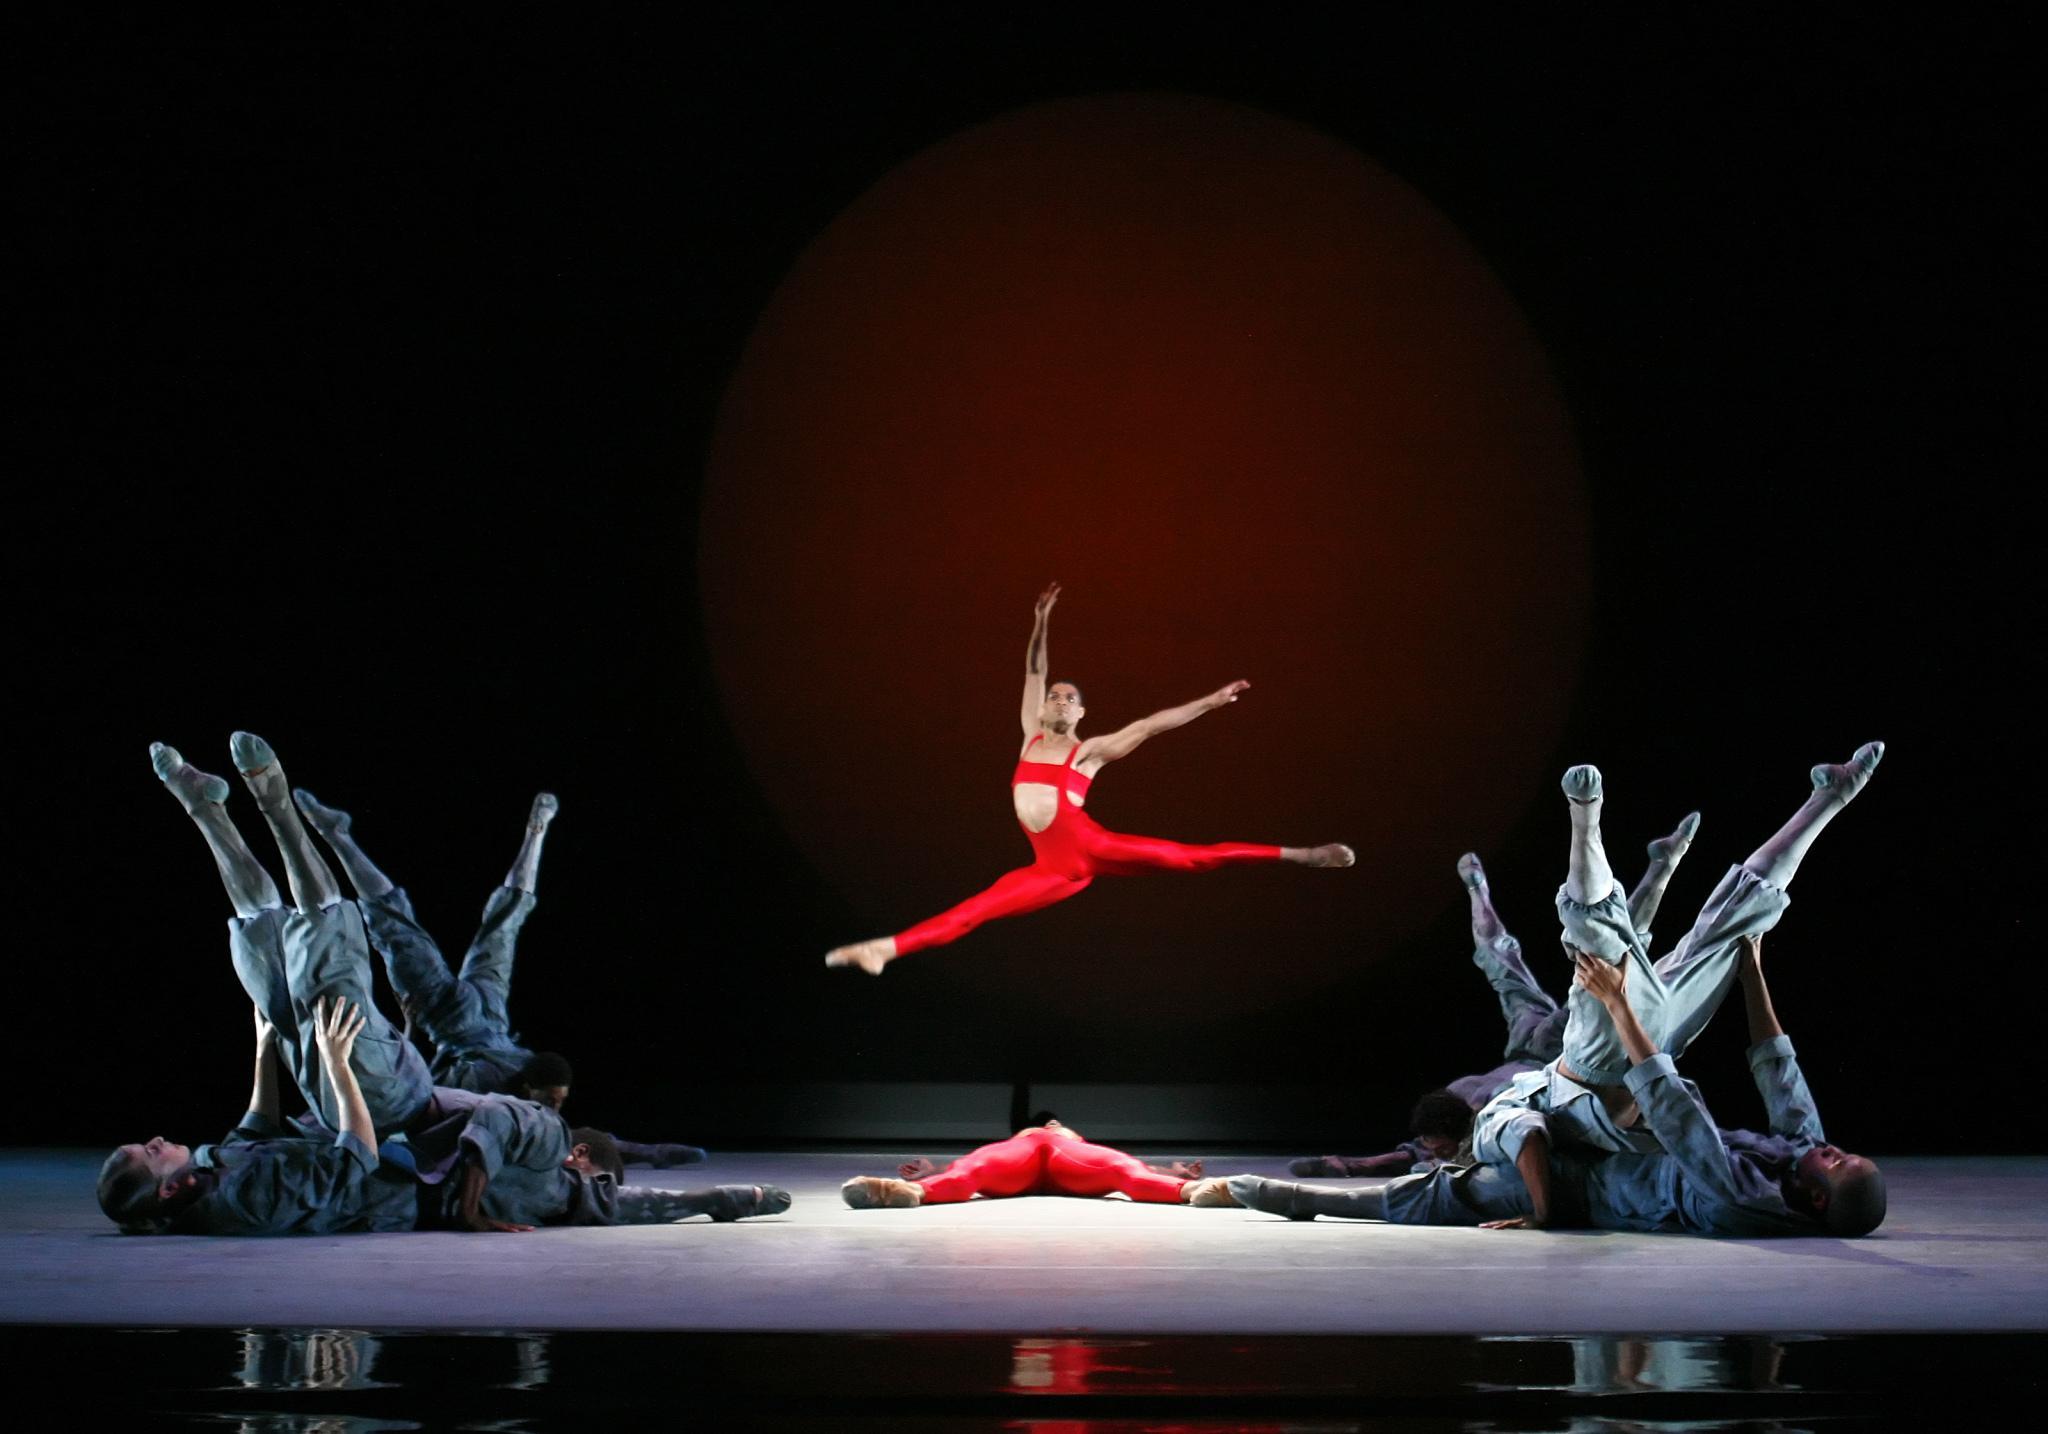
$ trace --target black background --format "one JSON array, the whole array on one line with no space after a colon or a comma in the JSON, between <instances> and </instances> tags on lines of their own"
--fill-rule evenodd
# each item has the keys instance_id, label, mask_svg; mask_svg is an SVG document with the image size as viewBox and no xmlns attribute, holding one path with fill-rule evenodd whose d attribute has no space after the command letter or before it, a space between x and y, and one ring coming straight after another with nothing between
<instances>
[{"instance_id":1,"label":"black background","mask_svg":"<svg viewBox=\"0 0 2048 1434\"><path fill-rule=\"evenodd\" d=\"M807 1079L1296 1081L1342 1090L1344 1143L1396 1130L1413 1091L1495 1059L1493 1010L1465 961L1464 909L1445 852L1442 917L1406 950L1366 953L1349 982L1269 1011L1192 1027L1133 1020L1126 1040L949 1005L914 980L824 973L816 956L868 924L808 868L749 780L721 716L693 606L696 478L719 397L757 313L806 242L891 166L964 126L1050 95L1182 89L1254 105L1336 134L1419 188L1472 239L1524 308L1558 371L1577 428L1594 509L1595 604L1589 661L1556 765L1597 759L1655 819L1705 804L1719 848L1679 878L1678 911L1797 803L1806 766L1882 736L1891 751L1873 788L1824 839L1771 956L1775 988L1838 1141L1874 1151L2032 1149L2018 1115L2041 984L2029 927L2036 751L2023 694L2035 665L2021 416L2034 410L2021 261L2038 247L2018 155L2016 37L1989 24L1822 7L1458 9L1330 27L1277 15L819 17L787 10L702 22L557 12L97 13L15 37L18 240L10 388L27 441L10 483L17 620L13 670L15 1142L209 1136L240 1108L248 1026L214 924L227 914L198 841L146 768L151 739L223 772L231 729L272 737L296 780L357 810L364 840L453 947L508 861L532 789L563 796L514 1002L525 1036L577 1060L577 1114L633 1133L742 1139L708 1102L719 1084ZM1562 817L1546 798L1490 857L1505 914L1546 962ZM1739 1021L1720 1022L1687 1065L1741 1119Z\"/></svg>"}]
</instances>

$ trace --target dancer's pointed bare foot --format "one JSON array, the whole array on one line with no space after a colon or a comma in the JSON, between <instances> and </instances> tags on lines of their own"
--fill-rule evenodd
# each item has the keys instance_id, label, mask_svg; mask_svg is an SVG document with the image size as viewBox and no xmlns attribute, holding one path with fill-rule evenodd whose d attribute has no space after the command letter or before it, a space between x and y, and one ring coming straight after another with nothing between
<instances>
[{"instance_id":1,"label":"dancer's pointed bare foot","mask_svg":"<svg viewBox=\"0 0 2048 1434\"><path fill-rule=\"evenodd\" d=\"M1283 848L1281 854L1284 861L1312 868L1345 868L1354 865L1357 856L1351 847L1339 843L1331 843L1309 848Z\"/></svg>"},{"instance_id":2,"label":"dancer's pointed bare foot","mask_svg":"<svg viewBox=\"0 0 2048 1434\"><path fill-rule=\"evenodd\" d=\"M1692 812L1685 817L1671 835L1648 843L1647 850L1651 863L1674 864L1683 857L1699 828L1701 817L1699 812Z\"/></svg>"},{"instance_id":3,"label":"dancer's pointed bare foot","mask_svg":"<svg viewBox=\"0 0 2048 1434\"><path fill-rule=\"evenodd\" d=\"M1848 764L1817 764L1810 773L1814 789L1835 797L1844 804L1856 797L1879 763L1885 751L1885 743L1878 741L1865 744L1857 749Z\"/></svg>"},{"instance_id":4,"label":"dancer's pointed bare foot","mask_svg":"<svg viewBox=\"0 0 2048 1434\"><path fill-rule=\"evenodd\" d=\"M350 834L352 823L351 813L322 804L308 789L296 788L292 792L293 799L307 822L324 839L331 843Z\"/></svg>"},{"instance_id":5,"label":"dancer's pointed bare foot","mask_svg":"<svg viewBox=\"0 0 2048 1434\"><path fill-rule=\"evenodd\" d=\"M1475 853L1468 852L1462 855L1456 863L1456 870L1461 880L1468 888L1479 891L1487 890L1486 876L1481 862Z\"/></svg>"},{"instance_id":6,"label":"dancer's pointed bare foot","mask_svg":"<svg viewBox=\"0 0 2048 1434\"><path fill-rule=\"evenodd\" d=\"M842 1184L842 1196L847 1206L857 1209L888 1208L914 1208L921 1205L924 1193L921 1186L906 1180L875 1176L857 1176Z\"/></svg>"},{"instance_id":7,"label":"dancer's pointed bare foot","mask_svg":"<svg viewBox=\"0 0 2048 1434\"><path fill-rule=\"evenodd\" d=\"M230 790L224 779L203 772L186 762L175 748L159 742L150 744L149 752L153 768L161 781L166 785L188 813L194 813L204 806L224 804Z\"/></svg>"},{"instance_id":8,"label":"dancer's pointed bare foot","mask_svg":"<svg viewBox=\"0 0 2048 1434\"><path fill-rule=\"evenodd\" d=\"M885 937L836 948L825 956L825 964L829 967L857 966L872 975L879 975L885 965L897 956L896 943L894 937Z\"/></svg>"},{"instance_id":9,"label":"dancer's pointed bare foot","mask_svg":"<svg viewBox=\"0 0 2048 1434\"><path fill-rule=\"evenodd\" d=\"M289 785L274 751L266 741L253 733L238 731L231 735L230 747L231 757L260 810L273 811L291 805L291 794Z\"/></svg>"}]
</instances>

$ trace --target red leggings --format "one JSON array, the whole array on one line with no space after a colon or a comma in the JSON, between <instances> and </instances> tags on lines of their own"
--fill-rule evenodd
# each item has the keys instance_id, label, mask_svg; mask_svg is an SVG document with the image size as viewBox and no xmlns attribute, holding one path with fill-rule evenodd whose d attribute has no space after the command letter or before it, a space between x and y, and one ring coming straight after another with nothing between
<instances>
[{"instance_id":1,"label":"red leggings","mask_svg":"<svg viewBox=\"0 0 2048 1434\"><path fill-rule=\"evenodd\" d=\"M1141 1203L1179 1203L1184 1179L1154 1172L1130 1154L1041 1128L1032 1128L1002 1142L985 1145L952 1162L945 1170L920 1182L924 1204L964 1202L977 1194L996 1198L1026 1195L1059 1195L1095 1197L1118 1191Z\"/></svg>"},{"instance_id":2,"label":"red leggings","mask_svg":"<svg viewBox=\"0 0 2048 1434\"><path fill-rule=\"evenodd\" d=\"M1227 864L1279 861L1280 846L1248 843L1189 844L1110 832L1062 798L1054 820L1042 833L1025 830L1037 857L1032 865L1007 872L983 892L895 936L897 955L954 942L989 920L1028 913L1074 896L1087 887L1097 875L1130 875L1153 871L1205 872Z\"/></svg>"}]
</instances>

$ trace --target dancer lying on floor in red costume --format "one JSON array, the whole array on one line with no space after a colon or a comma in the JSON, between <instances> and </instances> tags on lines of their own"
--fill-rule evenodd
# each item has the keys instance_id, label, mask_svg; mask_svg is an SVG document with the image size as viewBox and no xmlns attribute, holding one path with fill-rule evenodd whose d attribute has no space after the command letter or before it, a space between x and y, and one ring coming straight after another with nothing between
<instances>
[{"instance_id":1,"label":"dancer lying on floor in red costume","mask_svg":"<svg viewBox=\"0 0 2048 1434\"><path fill-rule=\"evenodd\" d=\"M1027 659L1021 719L1025 741L1011 783L1016 814L1036 854L1033 864L1007 872L985 891L899 934L836 948L825 957L827 966L858 966L874 975L899 956L956 941L989 920L1024 914L1079 894L1099 875L1127 875L1153 871L1205 871L1232 864L1283 862L1310 867L1349 867L1356 859L1350 847L1335 843L1306 848L1240 843L1192 845L1107 831L1082 810L1093 778L1110 762L1129 755L1149 737L1184 725L1205 713L1233 703L1251 684L1236 680L1204 698L1148 716L1104 737L1081 740L1076 731L1085 713L1080 690L1070 682L1046 683L1049 616L1060 592L1055 582L1038 599Z\"/></svg>"},{"instance_id":2,"label":"dancer lying on floor in red costume","mask_svg":"<svg viewBox=\"0 0 2048 1434\"><path fill-rule=\"evenodd\" d=\"M1124 1152L1088 1141L1055 1119L1020 1131L1009 1139L977 1148L936 1173L915 1180L876 1176L857 1176L842 1185L843 1197L852 1208L912 1208L924 1205L965 1202L978 1195L988 1198L1027 1196L1101 1197L1119 1192L1135 1202L1213 1207L1235 1204L1223 1178L1193 1179L1160 1171Z\"/></svg>"}]
</instances>

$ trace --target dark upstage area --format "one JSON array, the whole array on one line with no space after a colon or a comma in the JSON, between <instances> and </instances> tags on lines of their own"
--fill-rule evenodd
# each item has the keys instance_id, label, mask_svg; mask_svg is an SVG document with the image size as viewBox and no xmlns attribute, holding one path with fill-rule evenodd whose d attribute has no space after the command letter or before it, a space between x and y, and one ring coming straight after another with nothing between
<instances>
[{"instance_id":1,"label":"dark upstage area","mask_svg":"<svg viewBox=\"0 0 2048 1434\"><path fill-rule=\"evenodd\" d=\"M1883 739L1884 766L1810 857L1766 959L1832 1140L1879 1157L2038 1156L2028 1097L2042 983L2030 940L2034 795L2031 472L2033 187L2021 160L2019 37L2006 21L1818 5L1729 10L1465 7L1349 15L515 12L62 13L26 24L13 51L17 219L14 756L20 804L15 1147L101 1148L154 1133L210 1140L239 1113L249 1023L222 945L227 907L199 840L147 768L151 740L224 773L231 730L269 737L295 781L355 813L357 836L455 952L511 859L534 791L560 795L511 1003L524 1039L574 1060L576 1119L718 1150L959 1148L1051 1107L1103 1138L1162 1152L1384 1150L1419 1091L1500 1059L1493 1001L1474 971L1455 858L1476 849L1541 981L1564 993L1551 899L1565 866L1564 767L1599 763L1620 878L1688 810L1704 822L1657 925L1661 943L1807 793L1806 768ZM909 926L1029 858L1002 797L1032 595L1058 578L1052 674L1085 687L1093 733L1245 677L1251 693L1115 768L1088 810L1111 828L1198 841L1351 842L1359 868L1123 880L868 976L820 966L828 947ZM1724 1014L1683 1062L1724 1120L1753 1120L1739 1013ZM1062 1417L1201 1423L1185 1374L1223 1357L1178 1349L1164 1404L1072 1404ZM219 1330L117 1340L201 1381L232 1363ZM1792 1343L1783 1360L1849 1359L1862 1392L1895 1390L1892 1347ZM1013 1418L980 1381L867 1419ZM682 1358L732 1370L809 1357L702 1336ZM1308 1380L1298 1417L1351 1428L1353 1385ZM1459 1344L1415 1360L1491 1386L1500 1350ZM15 1331L19 1359L67 1358L112 1335ZM201 1408L165 1373L163 1412L309 1411L253 1398ZM1586 1412L1542 1394L1500 1416L1539 1428ZM1989 1370L2011 1351L1958 1336L1942 1358ZM228 807L266 860L269 842L239 786ZM975 1356L1012 1368L1016 1331L992 1330ZM1851 1417L1770 1396L1757 1418ZM2038 1299L1980 1328L2038 1331ZM1464 1417L1397 1400L1372 1418ZM18 1287L7 1320L49 1320ZM319 1417L390 1418L373 1399Z\"/></svg>"}]
</instances>

